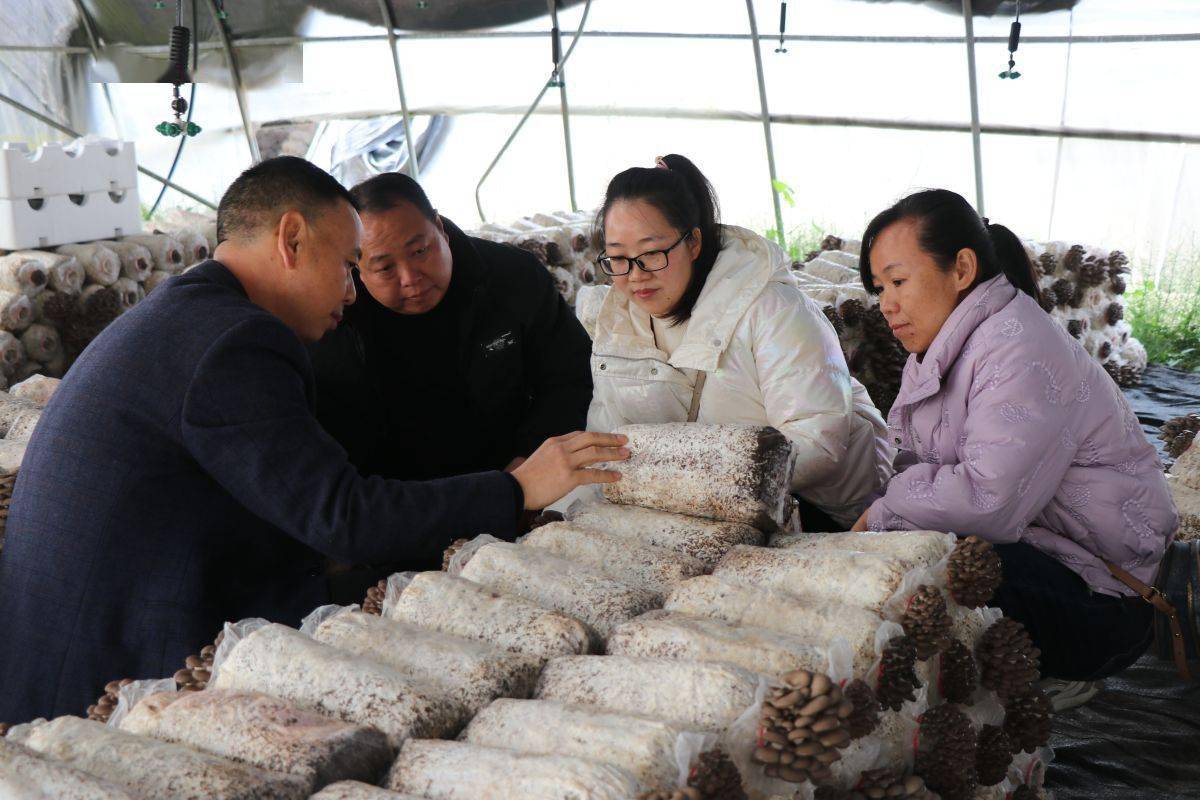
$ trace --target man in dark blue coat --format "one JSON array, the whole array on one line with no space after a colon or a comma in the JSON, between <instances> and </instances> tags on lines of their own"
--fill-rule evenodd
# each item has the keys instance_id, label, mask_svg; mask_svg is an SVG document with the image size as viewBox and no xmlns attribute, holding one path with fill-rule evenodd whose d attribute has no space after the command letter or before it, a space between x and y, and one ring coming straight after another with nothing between
<instances>
[{"instance_id":1,"label":"man in dark blue coat","mask_svg":"<svg viewBox=\"0 0 1200 800\"><path fill-rule=\"evenodd\" d=\"M350 275L359 255L361 228L352 197L328 175L301 159L278 158L246 170L220 201L216 258L168 282L106 329L80 357L51 400L30 442L14 491L0 563L0 722L82 712L110 679L168 677L216 634L222 622L256 615L291 624L329 598L326 562L389 562L437 553L455 538L485 532L512 538L522 509L543 507L580 484L616 480L616 473L586 467L627 456L620 437L580 432L549 440L513 472L491 471L419 483L361 476L313 416L314 381L305 346L336 326L355 293Z\"/></svg>"}]
</instances>

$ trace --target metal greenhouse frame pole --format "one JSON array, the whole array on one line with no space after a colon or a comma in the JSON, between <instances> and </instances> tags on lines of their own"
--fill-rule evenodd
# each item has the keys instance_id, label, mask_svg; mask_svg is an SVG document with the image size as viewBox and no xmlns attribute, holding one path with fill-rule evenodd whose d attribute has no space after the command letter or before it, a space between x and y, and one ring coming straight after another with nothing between
<instances>
[{"instance_id":1,"label":"metal greenhouse frame pole","mask_svg":"<svg viewBox=\"0 0 1200 800\"><path fill-rule=\"evenodd\" d=\"M560 105L564 134L564 141L570 206L572 211L577 211L576 191L570 125L570 116L567 95L565 71L562 66L561 49L561 33L558 22L558 0L548 0L548 4L552 23L551 35L553 39L553 49L556 73L560 99Z\"/></svg>"},{"instance_id":2,"label":"metal greenhouse frame pole","mask_svg":"<svg viewBox=\"0 0 1200 800\"><path fill-rule=\"evenodd\" d=\"M397 45L397 37L395 31L395 23L389 0L379 0L379 5L387 32L387 37L392 57L404 128L410 175L415 180L420 180L420 169L417 157L416 148L412 133L411 119L407 103Z\"/></svg>"},{"instance_id":3,"label":"metal greenhouse frame pole","mask_svg":"<svg viewBox=\"0 0 1200 800\"><path fill-rule=\"evenodd\" d=\"M262 160L260 151L252 129L246 95L239 65L229 32L216 4L215 0L206 0L215 23L229 64L233 87L242 121L245 135L250 151L252 162L256 164Z\"/></svg>"},{"instance_id":4,"label":"metal greenhouse frame pole","mask_svg":"<svg viewBox=\"0 0 1200 800\"><path fill-rule=\"evenodd\" d=\"M523 115L479 180L476 187L475 194L476 205L481 221L486 222L487 218L482 206L481 197L481 189L484 184L525 124L535 111L543 97L550 87L550 81L546 81L539 91L532 103ZM560 64L560 68L566 64L582 36L590 11L592 0L585 0L584 6L579 25L570 45L562 57Z\"/></svg>"},{"instance_id":5,"label":"metal greenhouse frame pole","mask_svg":"<svg viewBox=\"0 0 1200 800\"><path fill-rule=\"evenodd\" d=\"M746 0L750 28L754 54L762 123L763 127L770 180L771 193L777 230L780 244L786 244L780 199L777 189L777 177L771 127L771 116L769 111L761 51L753 0Z\"/></svg>"},{"instance_id":6,"label":"metal greenhouse frame pole","mask_svg":"<svg viewBox=\"0 0 1200 800\"><path fill-rule=\"evenodd\" d=\"M980 216L986 216L984 196L982 158L981 149L981 131L978 99L972 0L962 0L967 54L973 154L976 197L976 207Z\"/></svg>"},{"instance_id":7,"label":"metal greenhouse frame pole","mask_svg":"<svg viewBox=\"0 0 1200 800\"><path fill-rule=\"evenodd\" d=\"M1200 41L1200 32L1160 34L1062 35L1022 36L1021 44L1074 44L1191 42ZM966 38L954 36L785 34L784 42L911 44L962 44ZM383 33L327 36L287 36L232 39L234 48L275 47L300 44L384 41L388 38ZM634 38L733 41L751 39L750 34L710 33L687 33L664 31L613 31L593 30L584 35L589 38ZM395 35L397 40L536 38L542 36L543 32L530 30L512 31L487 31L409 32ZM53 52L84 55L90 51L86 46L0 44L0 51L37 52ZM127 52L141 54L165 54L169 47L162 45L111 45ZM974 41L983 44L1005 44L1008 36L979 36ZM197 45L203 50L220 48L220 43L204 42ZM778 35L759 34L759 40L778 40Z\"/></svg>"}]
</instances>

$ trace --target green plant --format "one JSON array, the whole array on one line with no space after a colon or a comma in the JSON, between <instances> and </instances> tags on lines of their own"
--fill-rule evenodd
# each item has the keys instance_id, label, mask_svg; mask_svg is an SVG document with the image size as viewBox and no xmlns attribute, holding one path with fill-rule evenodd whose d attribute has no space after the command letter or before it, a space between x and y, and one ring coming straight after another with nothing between
<instances>
[{"instance_id":1,"label":"green plant","mask_svg":"<svg viewBox=\"0 0 1200 800\"><path fill-rule=\"evenodd\" d=\"M1200 371L1200 248L1189 251L1178 251L1169 257L1156 279L1146 278L1138 282L1127 295L1127 314L1135 336L1145 345L1150 363L1191 371ZM1150 270L1136 270L1144 274Z\"/></svg>"},{"instance_id":2,"label":"green plant","mask_svg":"<svg viewBox=\"0 0 1200 800\"><path fill-rule=\"evenodd\" d=\"M821 242L825 235L826 227L812 221L789 228L783 236L773 227L766 229L762 235L766 238L779 244L788 252L789 257L795 260L802 260L807 254L820 249Z\"/></svg>"}]
</instances>

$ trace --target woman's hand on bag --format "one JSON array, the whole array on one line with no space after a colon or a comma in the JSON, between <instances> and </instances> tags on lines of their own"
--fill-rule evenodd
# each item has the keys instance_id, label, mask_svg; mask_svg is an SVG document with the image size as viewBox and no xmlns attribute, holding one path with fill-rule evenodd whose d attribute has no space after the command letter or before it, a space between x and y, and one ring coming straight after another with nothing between
<instances>
[{"instance_id":1,"label":"woman's hand on bag","mask_svg":"<svg viewBox=\"0 0 1200 800\"><path fill-rule=\"evenodd\" d=\"M627 460L630 451L622 446L628 442L624 435L593 432L574 432L547 440L524 462L510 472L522 487L526 509L542 509L564 496L577 487L588 484L617 482L621 474L614 470L589 469L594 464Z\"/></svg>"},{"instance_id":2,"label":"woman's hand on bag","mask_svg":"<svg viewBox=\"0 0 1200 800\"><path fill-rule=\"evenodd\" d=\"M853 532L865 532L868 530L867 526L868 522L867 522L869 511L868 507L850 529Z\"/></svg>"}]
</instances>

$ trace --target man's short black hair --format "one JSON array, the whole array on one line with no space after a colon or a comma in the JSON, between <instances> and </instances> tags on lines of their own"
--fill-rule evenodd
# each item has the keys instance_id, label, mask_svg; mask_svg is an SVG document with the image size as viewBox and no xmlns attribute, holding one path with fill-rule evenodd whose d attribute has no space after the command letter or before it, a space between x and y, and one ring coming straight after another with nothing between
<instances>
[{"instance_id":1,"label":"man's short black hair","mask_svg":"<svg viewBox=\"0 0 1200 800\"><path fill-rule=\"evenodd\" d=\"M272 224L288 210L296 210L311 221L340 198L357 209L357 202L350 192L328 173L304 159L292 156L281 156L265 160L241 173L228 188L220 200L217 215L217 238L219 243L231 238L245 237L255 233L262 226Z\"/></svg>"},{"instance_id":2,"label":"man's short black hair","mask_svg":"<svg viewBox=\"0 0 1200 800\"><path fill-rule=\"evenodd\" d=\"M377 175L356 185L351 192L363 214L388 211L395 208L402 202L412 203L429 221L435 221L437 215L425 192L418 182L409 176L401 173L391 172Z\"/></svg>"}]
</instances>

